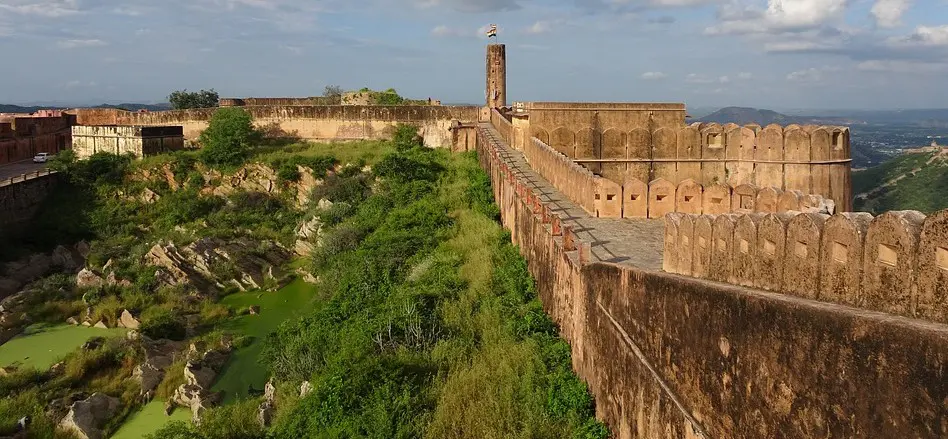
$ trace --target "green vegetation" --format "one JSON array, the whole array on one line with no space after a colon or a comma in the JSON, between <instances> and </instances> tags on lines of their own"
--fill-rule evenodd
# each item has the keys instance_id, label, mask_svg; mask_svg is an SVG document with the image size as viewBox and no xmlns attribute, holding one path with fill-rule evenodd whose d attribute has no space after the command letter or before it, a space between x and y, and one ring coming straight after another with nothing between
<instances>
[{"instance_id":1,"label":"green vegetation","mask_svg":"<svg viewBox=\"0 0 948 439\"><path fill-rule=\"evenodd\" d=\"M79 326L38 324L28 327L23 333L0 346L0 367L15 365L21 368L34 368L38 370L45 370L90 339L97 337L119 337L124 335L125 329L102 329Z\"/></svg>"},{"instance_id":2,"label":"green vegetation","mask_svg":"<svg viewBox=\"0 0 948 439\"><path fill-rule=\"evenodd\" d=\"M865 211L876 214L892 210L916 210L929 213L948 208L948 199L945 195L948 191L948 156L942 155L937 156L933 153L911 153L902 155L875 167L853 173L853 194L857 195L875 191L868 199L856 198L854 206L857 211ZM905 176L891 186L881 187L900 176Z\"/></svg>"},{"instance_id":3,"label":"green vegetation","mask_svg":"<svg viewBox=\"0 0 948 439\"><path fill-rule=\"evenodd\" d=\"M173 422L179 422L183 423L190 422L191 416L190 412L183 410L176 410L169 416L165 415L164 408L164 401L155 400L145 405L137 412L131 415L122 425L110 439L138 439L142 437L143 433L156 431Z\"/></svg>"},{"instance_id":4,"label":"green vegetation","mask_svg":"<svg viewBox=\"0 0 948 439\"><path fill-rule=\"evenodd\" d=\"M199 140L202 146L200 156L205 163L211 165L219 165L236 166L244 163L253 147L261 140L260 135L254 128L251 115L242 108L223 108L216 111L209 122L208 128L203 131Z\"/></svg>"},{"instance_id":5,"label":"green vegetation","mask_svg":"<svg viewBox=\"0 0 948 439\"><path fill-rule=\"evenodd\" d=\"M213 108L219 106L219 94L213 89L207 90L203 90L196 92L189 92L186 90L173 91L168 98L173 109L177 110L190 109Z\"/></svg>"}]
</instances>

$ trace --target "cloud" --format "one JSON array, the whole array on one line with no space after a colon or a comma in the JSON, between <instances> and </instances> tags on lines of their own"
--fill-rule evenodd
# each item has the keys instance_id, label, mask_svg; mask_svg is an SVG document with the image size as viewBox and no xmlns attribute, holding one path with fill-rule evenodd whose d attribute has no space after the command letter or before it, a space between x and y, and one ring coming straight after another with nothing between
<instances>
[{"instance_id":1,"label":"cloud","mask_svg":"<svg viewBox=\"0 0 948 439\"><path fill-rule=\"evenodd\" d=\"M870 60L861 62L856 66L859 71L874 72L909 74L918 73L948 73L948 63L939 61L931 62L904 60Z\"/></svg>"},{"instance_id":2,"label":"cloud","mask_svg":"<svg viewBox=\"0 0 948 439\"><path fill-rule=\"evenodd\" d=\"M717 83L724 84L730 82L730 78L727 76L721 76L717 78L710 77L703 74L694 73L690 73L685 77L685 82L695 84L712 84Z\"/></svg>"},{"instance_id":3,"label":"cloud","mask_svg":"<svg viewBox=\"0 0 948 439\"><path fill-rule=\"evenodd\" d=\"M542 34L551 32L554 26L548 21L538 21L524 30L525 33L530 34Z\"/></svg>"},{"instance_id":4,"label":"cloud","mask_svg":"<svg viewBox=\"0 0 948 439\"><path fill-rule=\"evenodd\" d=\"M748 80L753 79L754 75L752 73L748 72L741 72L737 74L737 78L743 80Z\"/></svg>"},{"instance_id":5,"label":"cloud","mask_svg":"<svg viewBox=\"0 0 948 439\"><path fill-rule=\"evenodd\" d=\"M653 17L648 19L648 23L653 24L671 24L676 22L676 18L668 15L663 15L665 16Z\"/></svg>"},{"instance_id":6,"label":"cloud","mask_svg":"<svg viewBox=\"0 0 948 439\"><path fill-rule=\"evenodd\" d=\"M878 26L888 28L900 26L902 16L907 10L911 4L911 0L877 0L870 11L875 19Z\"/></svg>"},{"instance_id":7,"label":"cloud","mask_svg":"<svg viewBox=\"0 0 948 439\"><path fill-rule=\"evenodd\" d=\"M432 8L447 7L461 12L470 13L499 12L517 10L521 8L518 0L416 0L416 5L422 8Z\"/></svg>"},{"instance_id":8,"label":"cloud","mask_svg":"<svg viewBox=\"0 0 948 439\"><path fill-rule=\"evenodd\" d=\"M895 37L888 40L889 44L893 46L914 46L939 47L944 46L948 47L948 25L940 26L918 26L912 34L904 37Z\"/></svg>"},{"instance_id":9,"label":"cloud","mask_svg":"<svg viewBox=\"0 0 948 439\"><path fill-rule=\"evenodd\" d=\"M847 6L848 0L768 0L768 5L766 9L734 2L725 3L718 8L717 16L719 24L707 27L705 33L711 35L746 34L774 34L799 32L818 28L835 19L841 17Z\"/></svg>"},{"instance_id":10,"label":"cloud","mask_svg":"<svg viewBox=\"0 0 948 439\"><path fill-rule=\"evenodd\" d=\"M79 80L71 80L62 85L65 88L70 88L89 87L93 87L97 86L97 83L93 81L84 82Z\"/></svg>"},{"instance_id":11,"label":"cloud","mask_svg":"<svg viewBox=\"0 0 948 439\"><path fill-rule=\"evenodd\" d=\"M69 40L64 40L57 42L57 47L64 49L69 49L82 48L104 46L108 44L105 41L97 39L71 39Z\"/></svg>"},{"instance_id":12,"label":"cloud","mask_svg":"<svg viewBox=\"0 0 948 439\"><path fill-rule=\"evenodd\" d=\"M803 70L795 71L790 73L786 76L786 80L801 83L817 83L822 82L825 76L825 73L832 72L836 72L841 69L837 67L824 66L819 68L815 67L811 67Z\"/></svg>"},{"instance_id":13,"label":"cloud","mask_svg":"<svg viewBox=\"0 0 948 439\"><path fill-rule=\"evenodd\" d=\"M651 72L646 72L641 75L641 79L648 80L659 80L667 78L668 75L662 72L650 71Z\"/></svg>"},{"instance_id":14,"label":"cloud","mask_svg":"<svg viewBox=\"0 0 948 439\"><path fill-rule=\"evenodd\" d=\"M60 17L79 13L79 6L77 0L0 0L0 11L8 11L19 14L28 15L33 15L47 17Z\"/></svg>"}]
</instances>

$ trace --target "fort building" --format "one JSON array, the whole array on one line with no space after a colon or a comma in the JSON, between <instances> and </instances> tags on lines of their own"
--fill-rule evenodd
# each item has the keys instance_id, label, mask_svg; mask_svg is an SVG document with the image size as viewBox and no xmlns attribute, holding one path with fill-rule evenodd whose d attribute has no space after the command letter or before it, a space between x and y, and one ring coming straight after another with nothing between
<instances>
[{"instance_id":1,"label":"fort building","mask_svg":"<svg viewBox=\"0 0 948 439\"><path fill-rule=\"evenodd\" d=\"M79 159L87 158L96 153L105 152L118 155L131 154L138 158L184 149L183 127L179 126L113 126L72 126L72 148Z\"/></svg>"}]
</instances>

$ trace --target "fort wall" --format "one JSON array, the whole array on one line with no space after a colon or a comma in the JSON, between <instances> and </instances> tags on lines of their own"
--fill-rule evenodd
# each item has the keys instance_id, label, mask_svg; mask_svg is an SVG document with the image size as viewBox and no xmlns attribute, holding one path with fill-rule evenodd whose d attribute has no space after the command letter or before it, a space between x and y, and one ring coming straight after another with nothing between
<instances>
[{"instance_id":1,"label":"fort wall","mask_svg":"<svg viewBox=\"0 0 948 439\"><path fill-rule=\"evenodd\" d=\"M600 262L590 263L586 251L591 246L568 228L556 205L543 203L530 182L506 158L505 147L483 127L477 139L481 166L490 174L502 221L525 257L546 310L571 345L574 370L587 382L597 402L597 416L608 424L616 437L734 438L880 437L944 437L948 423L947 388L948 330L945 326L782 294L727 285L706 280ZM692 233L707 238L709 218L674 214L698 220ZM718 222L734 223L732 215L719 215L711 225L712 239ZM801 222L792 232L806 236L812 224ZM708 258L705 250L696 254L699 274ZM921 229L945 231L942 222ZM709 268L713 272L720 258L711 258Z\"/></svg>"},{"instance_id":2,"label":"fort wall","mask_svg":"<svg viewBox=\"0 0 948 439\"><path fill-rule=\"evenodd\" d=\"M0 237L19 232L23 225L31 219L41 206L47 196L54 188L58 182L58 175L47 171L39 171L9 180L0 180Z\"/></svg>"},{"instance_id":3,"label":"fort wall","mask_svg":"<svg viewBox=\"0 0 948 439\"><path fill-rule=\"evenodd\" d=\"M16 117L7 122L0 123L0 165L30 159L38 153L43 152L54 154L69 147L71 136L70 128L75 118L71 116L49 116L35 117L30 116L26 117Z\"/></svg>"},{"instance_id":4,"label":"fort wall","mask_svg":"<svg viewBox=\"0 0 948 439\"><path fill-rule=\"evenodd\" d=\"M106 152L118 155L132 154L137 158L184 149L183 129L179 126L163 126L153 127L131 126L73 126L72 131L72 148L80 159L86 158L98 152Z\"/></svg>"},{"instance_id":5,"label":"fort wall","mask_svg":"<svg viewBox=\"0 0 948 439\"><path fill-rule=\"evenodd\" d=\"M823 301L941 323L948 322L948 209L929 216L913 211L887 212L875 218L866 213L845 213L832 215L799 212L758 216L738 215L705 215L673 214L666 216L664 270L668 272L748 286L813 300ZM701 231L681 226L688 221L711 225ZM711 270L704 270L697 261L710 258Z\"/></svg>"},{"instance_id":6,"label":"fort wall","mask_svg":"<svg viewBox=\"0 0 948 439\"><path fill-rule=\"evenodd\" d=\"M525 103L530 134L596 173L621 185L630 180L645 182L662 179L676 185L690 179L703 186L723 184L735 187L745 184L817 195L833 200L840 211L851 211L850 137L848 127L805 125L769 126L704 123L685 124L684 104L549 103Z\"/></svg>"},{"instance_id":7,"label":"fort wall","mask_svg":"<svg viewBox=\"0 0 948 439\"><path fill-rule=\"evenodd\" d=\"M451 147L454 139L452 127L459 122L471 122L479 120L480 107L446 106L247 106L246 110L253 116L256 126L281 132L288 137L317 141L389 139L396 124L404 123L417 125L427 147ZM141 113L109 109L76 109L78 125L131 125L156 126L179 125L183 127L185 139L195 141L207 126L212 115L218 109L181 110Z\"/></svg>"}]
</instances>

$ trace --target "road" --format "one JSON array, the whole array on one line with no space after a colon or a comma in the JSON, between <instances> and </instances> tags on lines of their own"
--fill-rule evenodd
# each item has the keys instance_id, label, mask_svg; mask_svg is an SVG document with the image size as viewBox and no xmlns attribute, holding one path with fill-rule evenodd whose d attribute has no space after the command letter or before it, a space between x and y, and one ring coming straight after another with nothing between
<instances>
[{"instance_id":1,"label":"road","mask_svg":"<svg viewBox=\"0 0 948 439\"><path fill-rule=\"evenodd\" d=\"M0 180L6 180L6 179L35 171L44 169L47 165L45 163L35 164L30 160L18 162L4 165L0 165Z\"/></svg>"}]
</instances>

